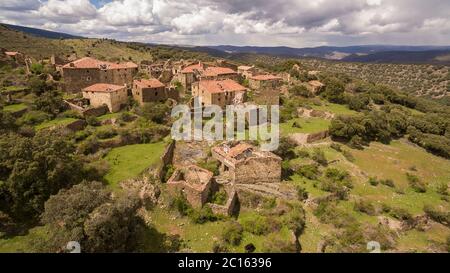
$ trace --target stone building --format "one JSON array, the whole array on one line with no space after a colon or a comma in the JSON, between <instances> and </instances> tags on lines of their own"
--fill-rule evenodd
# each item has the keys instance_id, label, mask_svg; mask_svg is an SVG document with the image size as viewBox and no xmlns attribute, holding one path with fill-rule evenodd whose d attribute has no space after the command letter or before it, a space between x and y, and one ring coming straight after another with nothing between
<instances>
[{"instance_id":1,"label":"stone building","mask_svg":"<svg viewBox=\"0 0 450 273\"><path fill-rule=\"evenodd\" d=\"M256 68L253 66L239 66L237 69L238 76L239 74L243 79L247 79L253 76L256 72Z\"/></svg>"},{"instance_id":2,"label":"stone building","mask_svg":"<svg viewBox=\"0 0 450 273\"><path fill-rule=\"evenodd\" d=\"M254 76L249 77L249 87L252 89L256 90L260 89L269 88L275 89L280 87L282 83L282 78L277 76L271 75L258 75Z\"/></svg>"},{"instance_id":3,"label":"stone building","mask_svg":"<svg viewBox=\"0 0 450 273\"><path fill-rule=\"evenodd\" d=\"M186 167L176 170L167 182L167 187L168 191L175 195L182 193L186 198L189 203L195 208L200 208L207 203L212 188L213 178L213 173L209 171L194 165L191 165Z\"/></svg>"},{"instance_id":4,"label":"stone building","mask_svg":"<svg viewBox=\"0 0 450 273\"><path fill-rule=\"evenodd\" d=\"M268 183L276 183L281 181L281 165L282 159L273 153L258 150L255 146L242 142L228 142L212 148L212 156L221 163L220 169L222 177L227 177L235 184L245 184Z\"/></svg>"},{"instance_id":5,"label":"stone building","mask_svg":"<svg viewBox=\"0 0 450 273\"><path fill-rule=\"evenodd\" d=\"M122 105L126 104L128 98L127 89L125 85L120 86L116 85L102 83L98 83L85 88L82 91L84 98L89 100L89 104L93 107L99 107L103 105L107 106L110 112L117 112L121 109Z\"/></svg>"},{"instance_id":6,"label":"stone building","mask_svg":"<svg viewBox=\"0 0 450 273\"><path fill-rule=\"evenodd\" d=\"M137 102L141 104L151 102L162 102L168 99L165 90L165 85L156 79L149 79L151 80L142 79L140 80L134 80L133 84L132 93L133 97Z\"/></svg>"},{"instance_id":7,"label":"stone building","mask_svg":"<svg viewBox=\"0 0 450 273\"><path fill-rule=\"evenodd\" d=\"M21 65L25 64L25 57L22 53L18 52L15 52L7 51L3 53L5 54L7 58L16 63Z\"/></svg>"},{"instance_id":8,"label":"stone building","mask_svg":"<svg viewBox=\"0 0 450 273\"><path fill-rule=\"evenodd\" d=\"M65 91L70 92L80 92L82 89L97 83L105 83L123 86L125 84L131 86L133 81L134 76L138 70L138 66L132 62L122 63L113 63L104 61L100 61L90 57L86 57L66 64L62 68L62 72L65 85Z\"/></svg>"},{"instance_id":9,"label":"stone building","mask_svg":"<svg viewBox=\"0 0 450 273\"><path fill-rule=\"evenodd\" d=\"M217 105L223 108L227 105L239 104L244 102L245 94L247 90L246 88L235 81L230 79L223 80L204 80L196 82L192 85L192 91L193 97L199 97L201 101L203 106L212 105Z\"/></svg>"},{"instance_id":10,"label":"stone building","mask_svg":"<svg viewBox=\"0 0 450 273\"><path fill-rule=\"evenodd\" d=\"M182 69L178 76L178 79L182 85L186 90L191 90L192 84L197 81L202 80L217 80L230 79L237 80L238 76L237 72L230 68L226 67L210 66L207 64L200 62L187 66Z\"/></svg>"}]
</instances>

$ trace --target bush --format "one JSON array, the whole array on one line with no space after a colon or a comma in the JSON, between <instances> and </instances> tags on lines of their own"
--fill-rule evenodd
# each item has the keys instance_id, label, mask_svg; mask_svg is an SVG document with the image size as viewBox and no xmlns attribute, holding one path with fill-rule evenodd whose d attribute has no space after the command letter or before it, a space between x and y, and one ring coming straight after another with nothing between
<instances>
[{"instance_id":1,"label":"bush","mask_svg":"<svg viewBox=\"0 0 450 273\"><path fill-rule=\"evenodd\" d=\"M243 236L243 228L239 223L235 221L230 221L225 227L223 231L221 236L223 241L227 243L232 245L237 246L240 244Z\"/></svg>"},{"instance_id":2,"label":"bush","mask_svg":"<svg viewBox=\"0 0 450 273\"><path fill-rule=\"evenodd\" d=\"M399 220L404 221L411 222L413 219L413 217L411 213L410 213L406 210L402 208L394 207L395 208L391 208L390 215L395 218Z\"/></svg>"},{"instance_id":3,"label":"bush","mask_svg":"<svg viewBox=\"0 0 450 273\"><path fill-rule=\"evenodd\" d=\"M380 182L376 179L378 178L371 177L368 179L368 183L373 186L377 186L379 183Z\"/></svg>"},{"instance_id":4,"label":"bush","mask_svg":"<svg viewBox=\"0 0 450 273\"><path fill-rule=\"evenodd\" d=\"M425 205L424 207L424 211L431 219L448 227L450 227L450 212L448 211L443 211L433 207L430 205Z\"/></svg>"},{"instance_id":5,"label":"bush","mask_svg":"<svg viewBox=\"0 0 450 273\"><path fill-rule=\"evenodd\" d=\"M298 250L296 244L288 239L282 238L277 234L276 233L272 233L267 237L263 243L262 250L265 253L294 253L298 252Z\"/></svg>"},{"instance_id":6,"label":"bush","mask_svg":"<svg viewBox=\"0 0 450 273\"><path fill-rule=\"evenodd\" d=\"M323 166L325 166L329 163L328 162L323 151L321 149L315 148L313 152L312 159L318 163Z\"/></svg>"},{"instance_id":7,"label":"bush","mask_svg":"<svg viewBox=\"0 0 450 273\"><path fill-rule=\"evenodd\" d=\"M346 159L350 162L354 162L355 160L355 159L352 153L346 150L343 150L342 153Z\"/></svg>"},{"instance_id":8,"label":"bush","mask_svg":"<svg viewBox=\"0 0 450 273\"><path fill-rule=\"evenodd\" d=\"M343 151L342 150L342 146L341 145L336 143L332 143L330 146L331 148L339 152Z\"/></svg>"},{"instance_id":9,"label":"bush","mask_svg":"<svg viewBox=\"0 0 450 273\"><path fill-rule=\"evenodd\" d=\"M31 111L26 113L25 113L22 117L17 120L19 121L17 121L19 125L25 125L23 124L30 125L36 125L41 123L45 121L50 119L50 115L44 112L40 111Z\"/></svg>"},{"instance_id":10,"label":"bush","mask_svg":"<svg viewBox=\"0 0 450 273\"><path fill-rule=\"evenodd\" d=\"M244 219L241 223L245 231L246 231L255 235L265 235L269 234L272 230L271 229L271 225L269 220L266 216L256 215L255 217Z\"/></svg>"},{"instance_id":11,"label":"bush","mask_svg":"<svg viewBox=\"0 0 450 273\"><path fill-rule=\"evenodd\" d=\"M380 184L393 188L395 188L395 184L393 180L391 179L386 179L382 180L379 180Z\"/></svg>"},{"instance_id":12,"label":"bush","mask_svg":"<svg viewBox=\"0 0 450 273\"><path fill-rule=\"evenodd\" d=\"M355 202L354 206L354 210L360 212L373 216L374 215L376 215L376 209L374 205L370 202L366 200L361 199L361 200Z\"/></svg>"},{"instance_id":13,"label":"bush","mask_svg":"<svg viewBox=\"0 0 450 273\"><path fill-rule=\"evenodd\" d=\"M297 192L298 200L300 201L304 201L308 199L308 193L305 188L301 187L302 186L297 186Z\"/></svg>"},{"instance_id":14,"label":"bush","mask_svg":"<svg viewBox=\"0 0 450 273\"><path fill-rule=\"evenodd\" d=\"M87 124L91 126L99 126L100 124L100 122L97 117L93 116L87 116L86 119Z\"/></svg>"},{"instance_id":15,"label":"bush","mask_svg":"<svg viewBox=\"0 0 450 273\"><path fill-rule=\"evenodd\" d=\"M224 188L220 188L220 190L215 192L212 197L211 200L212 203L220 205L225 205L225 204L227 200L227 193Z\"/></svg>"},{"instance_id":16,"label":"bush","mask_svg":"<svg viewBox=\"0 0 450 273\"><path fill-rule=\"evenodd\" d=\"M413 190L419 193L424 193L427 191L426 186L418 177L412 174L408 173L406 173L406 176L409 184Z\"/></svg>"},{"instance_id":17,"label":"bush","mask_svg":"<svg viewBox=\"0 0 450 273\"><path fill-rule=\"evenodd\" d=\"M210 207L206 206L207 207L204 207L199 210L188 210L188 215L189 217L194 223L199 224L203 224L207 222L212 222L216 221L220 218L219 217L215 215Z\"/></svg>"},{"instance_id":18,"label":"bush","mask_svg":"<svg viewBox=\"0 0 450 273\"><path fill-rule=\"evenodd\" d=\"M300 167L297 171L298 174L303 176L311 180L317 180L320 174L318 166L316 164L312 164L310 165L305 165Z\"/></svg>"},{"instance_id":19,"label":"bush","mask_svg":"<svg viewBox=\"0 0 450 273\"><path fill-rule=\"evenodd\" d=\"M117 131L115 129L109 128L101 128L103 129L99 129L96 133L96 136L100 139L109 139L114 137L118 135Z\"/></svg>"}]
</instances>

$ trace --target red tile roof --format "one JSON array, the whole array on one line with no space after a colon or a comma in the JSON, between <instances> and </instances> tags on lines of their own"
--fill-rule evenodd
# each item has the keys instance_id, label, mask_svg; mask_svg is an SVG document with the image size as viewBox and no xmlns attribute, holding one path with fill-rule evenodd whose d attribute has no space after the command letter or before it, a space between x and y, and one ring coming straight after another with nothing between
<instances>
[{"instance_id":1,"label":"red tile roof","mask_svg":"<svg viewBox=\"0 0 450 273\"><path fill-rule=\"evenodd\" d=\"M83 91L94 92L112 92L125 88L125 86L121 86L117 85L103 83L99 83L90 86L83 89Z\"/></svg>"},{"instance_id":2,"label":"red tile roof","mask_svg":"<svg viewBox=\"0 0 450 273\"><path fill-rule=\"evenodd\" d=\"M190 65L181 70L181 73L194 73L196 70L201 72L204 71L203 64L199 63L191 65Z\"/></svg>"},{"instance_id":3,"label":"red tile roof","mask_svg":"<svg viewBox=\"0 0 450 273\"><path fill-rule=\"evenodd\" d=\"M230 74L236 74L236 73L233 69L222 67L207 67L203 73L202 76L216 76Z\"/></svg>"},{"instance_id":4,"label":"red tile roof","mask_svg":"<svg viewBox=\"0 0 450 273\"><path fill-rule=\"evenodd\" d=\"M253 149L253 146L246 143L241 143L233 147L228 151L227 155L232 158L234 158L241 154L250 149Z\"/></svg>"},{"instance_id":5,"label":"red tile roof","mask_svg":"<svg viewBox=\"0 0 450 273\"><path fill-rule=\"evenodd\" d=\"M150 80L144 79L140 79L142 80L135 80L134 83L135 84L142 88L158 88L166 86L157 79L148 79Z\"/></svg>"},{"instance_id":6,"label":"red tile roof","mask_svg":"<svg viewBox=\"0 0 450 273\"><path fill-rule=\"evenodd\" d=\"M20 53L18 52L5 52L6 55L11 56L15 56Z\"/></svg>"},{"instance_id":7,"label":"red tile roof","mask_svg":"<svg viewBox=\"0 0 450 273\"><path fill-rule=\"evenodd\" d=\"M137 68L137 65L131 62L117 64L117 63L102 61L89 57L85 57L64 65L63 68L76 68L93 69L97 68L105 70L110 69L120 69L133 68Z\"/></svg>"},{"instance_id":8,"label":"red tile roof","mask_svg":"<svg viewBox=\"0 0 450 273\"><path fill-rule=\"evenodd\" d=\"M199 87L209 93L216 93L229 92L244 91L247 89L246 88L233 80L229 79L219 81L213 80L204 80L199 82Z\"/></svg>"},{"instance_id":9,"label":"red tile roof","mask_svg":"<svg viewBox=\"0 0 450 273\"><path fill-rule=\"evenodd\" d=\"M281 80L282 78L277 76L271 75L258 75L250 77L250 79L262 81L273 80Z\"/></svg>"}]
</instances>

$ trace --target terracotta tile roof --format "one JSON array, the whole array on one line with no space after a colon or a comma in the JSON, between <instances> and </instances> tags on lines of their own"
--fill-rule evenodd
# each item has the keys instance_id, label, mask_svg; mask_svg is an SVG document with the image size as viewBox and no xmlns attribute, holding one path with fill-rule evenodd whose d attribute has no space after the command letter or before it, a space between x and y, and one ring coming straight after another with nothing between
<instances>
[{"instance_id":1,"label":"terracotta tile roof","mask_svg":"<svg viewBox=\"0 0 450 273\"><path fill-rule=\"evenodd\" d=\"M166 86L157 79L142 79L140 80L134 80L134 84L135 84L142 88L157 88L164 87Z\"/></svg>"},{"instance_id":2,"label":"terracotta tile roof","mask_svg":"<svg viewBox=\"0 0 450 273\"><path fill-rule=\"evenodd\" d=\"M229 79L225 79L227 80L219 80L221 81L213 80L204 80L199 82L199 87L209 93L216 93L229 92L244 91L247 89L246 88L233 80Z\"/></svg>"},{"instance_id":3,"label":"terracotta tile roof","mask_svg":"<svg viewBox=\"0 0 450 273\"><path fill-rule=\"evenodd\" d=\"M10 56L15 56L20 53L18 52L5 52L5 55Z\"/></svg>"},{"instance_id":4,"label":"terracotta tile roof","mask_svg":"<svg viewBox=\"0 0 450 273\"><path fill-rule=\"evenodd\" d=\"M103 83L99 83L90 86L83 89L83 91L94 92L112 92L125 88L125 86L121 86L117 85Z\"/></svg>"},{"instance_id":5,"label":"terracotta tile roof","mask_svg":"<svg viewBox=\"0 0 450 273\"><path fill-rule=\"evenodd\" d=\"M321 87L325 85L319 81L315 80L307 82L312 86L317 87Z\"/></svg>"},{"instance_id":6,"label":"terracotta tile roof","mask_svg":"<svg viewBox=\"0 0 450 273\"><path fill-rule=\"evenodd\" d=\"M103 70L114 69L118 69L135 68L139 67L137 65L131 62L117 64L117 63L102 61L89 57L85 57L72 62L67 64L62 67L67 68L78 68L91 69L98 68Z\"/></svg>"},{"instance_id":7,"label":"terracotta tile roof","mask_svg":"<svg viewBox=\"0 0 450 273\"><path fill-rule=\"evenodd\" d=\"M239 65L238 70L249 70L255 67L251 66L240 66Z\"/></svg>"},{"instance_id":8,"label":"terracotta tile roof","mask_svg":"<svg viewBox=\"0 0 450 273\"><path fill-rule=\"evenodd\" d=\"M262 81L271 80L281 80L282 78L277 76L271 75L258 75L250 77L251 79L256 80Z\"/></svg>"},{"instance_id":9,"label":"terracotta tile roof","mask_svg":"<svg viewBox=\"0 0 450 273\"><path fill-rule=\"evenodd\" d=\"M205 70L204 69L203 64L199 63L191 65L190 65L181 70L181 73L194 73L196 70L201 72Z\"/></svg>"},{"instance_id":10,"label":"terracotta tile roof","mask_svg":"<svg viewBox=\"0 0 450 273\"><path fill-rule=\"evenodd\" d=\"M241 143L233 147L228 151L227 155L232 158L234 158L241 154L250 149L253 149L253 146L245 143Z\"/></svg>"},{"instance_id":11,"label":"terracotta tile roof","mask_svg":"<svg viewBox=\"0 0 450 273\"><path fill-rule=\"evenodd\" d=\"M230 74L236 74L236 73L233 69L229 68L222 67L218 67L212 66L214 67L207 67L202 74L202 76L216 76Z\"/></svg>"}]
</instances>

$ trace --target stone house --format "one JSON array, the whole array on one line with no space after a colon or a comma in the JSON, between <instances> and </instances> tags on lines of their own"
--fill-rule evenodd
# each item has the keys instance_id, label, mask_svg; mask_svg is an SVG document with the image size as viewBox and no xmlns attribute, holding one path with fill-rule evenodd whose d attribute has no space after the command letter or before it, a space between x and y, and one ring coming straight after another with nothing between
<instances>
[{"instance_id":1,"label":"stone house","mask_svg":"<svg viewBox=\"0 0 450 273\"><path fill-rule=\"evenodd\" d=\"M165 85L156 79L149 79L151 80L142 79L140 80L134 80L133 84L132 93L133 97L137 102L141 104L151 102L162 102L168 99L165 90Z\"/></svg>"},{"instance_id":2,"label":"stone house","mask_svg":"<svg viewBox=\"0 0 450 273\"><path fill-rule=\"evenodd\" d=\"M243 142L226 142L212 148L212 156L221 163L220 169L221 175L230 179L232 183L237 184L276 183L281 182L281 165L282 159L271 152L261 151L254 146Z\"/></svg>"},{"instance_id":3,"label":"stone house","mask_svg":"<svg viewBox=\"0 0 450 273\"><path fill-rule=\"evenodd\" d=\"M258 75L254 76L249 77L249 87L252 89L257 90L266 88L270 88L275 89L280 87L282 83L282 78L277 76L271 75Z\"/></svg>"},{"instance_id":4,"label":"stone house","mask_svg":"<svg viewBox=\"0 0 450 273\"><path fill-rule=\"evenodd\" d=\"M82 89L97 83L104 83L123 86L125 85L132 86L133 78L136 74L138 70L138 66L132 62L122 63L114 63L93 59L95 58L86 57L69 63L62 67L62 74L65 85L65 91L70 92L80 92Z\"/></svg>"},{"instance_id":5,"label":"stone house","mask_svg":"<svg viewBox=\"0 0 450 273\"><path fill-rule=\"evenodd\" d=\"M121 109L122 105L126 104L128 99L127 88L125 85L120 86L116 85L102 83L98 83L85 88L82 90L83 98L88 99L91 106L94 107L99 107L103 105L107 106L110 112L117 112Z\"/></svg>"},{"instance_id":6,"label":"stone house","mask_svg":"<svg viewBox=\"0 0 450 273\"><path fill-rule=\"evenodd\" d=\"M247 79L253 76L256 72L256 68L253 66L240 66L237 68L237 72L240 77L244 79Z\"/></svg>"},{"instance_id":7,"label":"stone house","mask_svg":"<svg viewBox=\"0 0 450 273\"><path fill-rule=\"evenodd\" d=\"M230 79L237 80L238 76L237 72L230 68L224 67L212 66L208 66L207 64L200 62L187 66L183 68L179 74L178 79L182 85L186 90L191 90L192 84L197 81L202 80L217 80Z\"/></svg>"},{"instance_id":8,"label":"stone house","mask_svg":"<svg viewBox=\"0 0 450 273\"><path fill-rule=\"evenodd\" d=\"M324 91L325 87L325 84L321 83L320 81L314 80L313 81L309 81L307 87L310 92L314 94L318 94L323 91Z\"/></svg>"},{"instance_id":9,"label":"stone house","mask_svg":"<svg viewBox=\"0 0 450 273\"><path fill-rule=\"evenodd\" d=\"M186 167L175 170L175 171L166 183L168 191L174 195L182 193L186 198L189 203L195 208L200 208L204 206L208 201L209 196L212 188L213 178L213 173L207 170L194 165L191 165Z\"/></svg>"},{"instance_id":10,"label":"stone house","mask_svg":"<svg viewBox=\"0 0 450 273\"><path fill-rule=\"evenodd\" d=\"M21 65L25 64L25 57L22 53L18 52L5 51L4 53L8 59L16 63Z\"/></svg>"},{"instance_id":11,"label":"stone house","mask_svg":"<svg viewBox=\"0 0 450 273\"><path fill-rule=\"evenodd\" d=\"M227 105L239 104L244 102L244 99L247 88L246 88L235 81L230 79L223 80L204 80L196 82L192 85L192 91L193 97L199 97L201 101L203 106L212 105L217 105L223 108Z\"/></svg>"}]
</instances>

